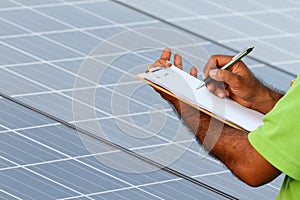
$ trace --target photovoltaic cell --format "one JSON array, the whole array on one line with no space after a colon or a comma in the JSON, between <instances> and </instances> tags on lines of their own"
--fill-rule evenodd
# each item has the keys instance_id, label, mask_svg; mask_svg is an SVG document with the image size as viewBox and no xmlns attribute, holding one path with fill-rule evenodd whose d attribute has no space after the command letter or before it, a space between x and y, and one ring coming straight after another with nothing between
<instances>
[{"instance_id":1,"label":"photovoltaic cell","mask_svg":"<svg viewBox=\"0 0 300 200\"><path fill-rule=\"evenodd\" d=\"M125 191L126 195L140 195L153 196L153 194L142 188L146 185L160 184L165 181L177 181L179 178L164 171L158 170L148 173L126 173L115 170L108 166L104 165L87 152L78 136L78 133L71 129L61 125L51 125L52 120L49 120L49 126L27 128L27 130L11 130L5 133L1 133L1 152L6 152L1 155L3 162L1 162L1 183L2 187L7 193L16 195L20 198L33 198L37 199L46 198L65 198L75 196L84 196L90 194L96 198L96 195L106 197L107 194L114 195L118 195L112 191ZM98 151L99 156L103 155L107 159L118 158L122 158L128 161L132 160L135 165L140 164L145 168L150 167L146 163L140 162L132 157L123 153L98 141L94 141L98 147ZM196 185L192 184L192 188L208 196L210 192L202 191ZM40 116L29 110L26 110L33 115L27 118L29 121L35 115ZM185 194L181 194L188 197L188 190ZM118 156L113 155L117 152Z\"/></svg>"},{"instance_id":2,"label":"photovoltaic cell","mask_svg":"<svg viewBox=\"0 0 300 200\"><path fill-rule=\"evenodd\" d=\"M21 34L28 33L28 32L21 29L13 25L1 20L0 23L0 25L2 29L0 31L0 36L5 37L3 36L16 35Z\"/></svg>"},{"instance_id":3,"label":"photovoltaic cell","mask_svg":"<svg viewBox=\"0 0 300 200\"><path fill-rule=\"evenodd\" d=\"M50 7L38 9L38 11L40 11L57 19L76 27L81 28L88 27L103 26L111 24L110 22L104 19L98 18L89 13L83 12L78 9L71 6L57 6L53 7ZM80 5L83 6L85 5Z\"/></svg>"},{"instance_id":4,"label":"photovoltaic cell","mask_svg":"<svg viewBox=\"0 0 300 200\"><path fill-rule=\"evenodd\" d=\"M93 50L101 41L101 40L94 37L92 37L84 33L75 31L74 32L64 33L60 33L50 34L46 35L47 37L69 47L74 48L74 49L83 53L87 54Z\"/></svg>"},{"instance_id":5,"label":"photovoltaic cell","mask_svg":"<svg viewBox=\"0 0 300 200\"><path fill-rule=\"evenodd\" d=\"M0 48L1 56L0 54L1 62L0 60L1 65L10 65L23 63L27 63L36 61L37 60L33 58L28 56L23 53L19 51L17 51L2 43L0 44Z\"/></svg>"},{"instance_id":6,"label":"photovoltaic cell","mask_svg":"<svg viewBox=\"0 0 300 200\"><path fill-rule=\"evenodd\" d=\"M3 19L7 20L13 24L23 27L32 31L40 32L45 31L55 31L62 30L67 28L66 26L53 20L39 14L31 11L27 9L17 9L19 10L4 11L0 13L0 15ZM40 19L38 20L35 19Z\"/></svg>"},{"instance_id":7,"label":"photovoltaic cell","mask_svg":"<svg viewBox=\"0 0 300 200\"><path fill-rule=\"evenodd\" d=\"M76 53L67 49L62 46L38 36L29 36L27 37L22 37L11 39L6 39L4 42L17 48L21 51L26 52L30 57L34 57L38 60L55 60L73 58L80 56Z\"/></svg>"}]
</instances>

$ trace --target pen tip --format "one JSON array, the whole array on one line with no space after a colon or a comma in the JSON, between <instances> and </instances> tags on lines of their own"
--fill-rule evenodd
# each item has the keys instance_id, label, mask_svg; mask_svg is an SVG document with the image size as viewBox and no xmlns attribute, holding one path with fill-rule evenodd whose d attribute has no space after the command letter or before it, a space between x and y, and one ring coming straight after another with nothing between
<instances>
[{"instance_id":1,"label":"pen tip","mask_svg":"<svg viewBox=\"0 0 300 200\"><path fill-rule=\"evenodd\" d=\"M195 89L197 90L201 88L205 85L205 82L204 82Z\"/></svg>"}]
</instances>

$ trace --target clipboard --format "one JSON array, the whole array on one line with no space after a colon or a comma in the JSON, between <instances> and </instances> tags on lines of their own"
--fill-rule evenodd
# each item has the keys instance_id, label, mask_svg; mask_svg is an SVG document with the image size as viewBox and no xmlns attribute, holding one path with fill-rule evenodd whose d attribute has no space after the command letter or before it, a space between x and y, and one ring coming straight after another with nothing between
<instances>
[{"instance_id":1,"label":"clipboard","mask_svg":"<svg viewBox=\"0 0 300 200\"><path fill-rule=\"evenodd\" d=\"M197 90L196 87L202 83L202 81L181 70L174 66L168 68L164 67L156 67L149 69L144 73L138 74L137 78L145 82L153 87L166 93L193 107L230 126L236 129L242 130L251 131L255 129L259 126L263 124L263 114L258 112L242 106L239 104L228 98L222 99L217 97L208 91L206 87Z\"/></svg>"}]
</instances>

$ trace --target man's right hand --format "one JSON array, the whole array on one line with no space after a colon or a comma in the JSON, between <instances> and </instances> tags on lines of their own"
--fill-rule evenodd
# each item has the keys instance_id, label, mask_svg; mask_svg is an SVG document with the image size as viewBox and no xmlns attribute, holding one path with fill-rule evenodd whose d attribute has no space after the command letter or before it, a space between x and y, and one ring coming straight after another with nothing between
<instances>
[{"instance_id":1,"label":"man's right hand","mask_svg":"<svg viewBox=\"0 0 300 200\"><path fill-rule=\"evenodd\" d=\"M225 70L219 69L224 65L229 62L232 58L232 56L215 55L210 58L205 66L203 76L204 79L209 76L215 80L208 84L207 87L210 91L216 95L221 98L227 97L231 98L240 104L244 106L258 111L265 114L269 112L273 108L276 103L282 96L281 94L270 89L263 85L253 74L245 64L241 60L228 69Z\"/></svg>"}]
</instances>

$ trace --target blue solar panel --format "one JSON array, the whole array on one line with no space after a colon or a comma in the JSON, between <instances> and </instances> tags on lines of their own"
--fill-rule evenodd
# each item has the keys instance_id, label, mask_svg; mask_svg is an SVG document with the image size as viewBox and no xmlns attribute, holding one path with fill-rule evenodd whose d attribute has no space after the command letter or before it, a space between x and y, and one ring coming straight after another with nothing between
<instances>
[{"instance_id":1,"label":"blue solar panel","mask_svg":"<svg viewBox=\"0 0 300 200\"><path fill-rule=\"evenodd\" d=\"M221 1L195 0L186 2L165 0L146 1L128 0L124 1L92 0L63 1L59 0L8 0L0 3L0 104L0 150L0 199L188 199L274 199L279 191L282 176L269 184L256 189L252 188L237 180L223 164L206 154L167 102L162 99L151 87L137 80L135 75L145 70L146 66L158 58L162 49L167 46L184 55L184 70L188 71L189 65L197 63L200 70L210 54L233 54L246 46L255 44L255 51L245 61L256 75L268 84L285 91L289 89L289 81L294 78L299 69L300 56L298 45L290 46L299 43L297 13L299 3L293 0L283 4L278 1ZM187 40L180 39L182 35L187 36ZM205 51L198 51L200 45ZM169 35L165 35L169 31L174 31Z\"/></svg>"},{"instance_id":2,"label":"blue solar panel","mask_svg":"<svg viewBox=\"0 0 300 200\"><path fill-rule=\"evenodd\" d=\"M98 151L96 155L91 155L84 146L81 139L76 131L69 128L28 109L7 100L1 99L2 106L1 123L1 185L6 194L17 196L20 198L33 198L37 199L52 198L73 198L73 196L95 196L103 193L105 198L107 194L116 196L114 190L131 194L151 196L155 195L143 187L161 184L165 181L175 183L181 179L176 176L159 169L146 173L130 173L116 170L100 162L96 157L100 157L117 162L123 159L134 165L139 165L143 168L156 168L150 165L108 145L91 138L88 140L96 145ZM11 113L15 116L19 116L19 120L23 119L27 123L31 123L25 128L16 128L10 124L16 120L11 118ZM193 183L189 188L194 190L204 195L218 196L217 195L200 188ZM11 110L13 108L17 111L12 113L4 110ZM21 117L24 112L28 116ZM3 120L7 125L3 125Z\"/></svg>"}]
</instances>

